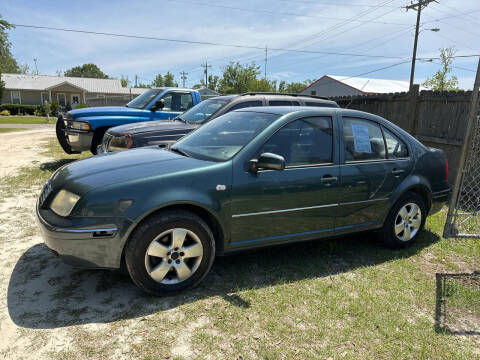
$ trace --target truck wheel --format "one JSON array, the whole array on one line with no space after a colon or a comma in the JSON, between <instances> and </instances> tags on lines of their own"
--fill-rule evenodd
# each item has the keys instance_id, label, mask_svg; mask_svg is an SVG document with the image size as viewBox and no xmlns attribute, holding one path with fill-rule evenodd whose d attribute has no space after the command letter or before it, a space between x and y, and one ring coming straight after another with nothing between
<instances>
[{"instance_id":1,"label":"truck wheel","mask_svg":"<svg viewBox=\"0 0 480 360\"><path fill-rule=\"evenodd\" d=\"M210 269L215 256L215 246L213 234L208 226L201 218L187 211L177 210L161 213L152 217L143 223L135 230L126 246L125 253L125 258L128 271L134 283L143 290L155 295L167 295L176 293L195 286L202 281Z\"/></svg>"},{"instance_id":2,"label":"truck wheel","mask_svg":"<svg viewBox=\"0 0 480 360\"><path fill-rule=\"evenodd\" d=\"M68 154L78 154L81 152L77 151L73 151L70 145L67 140L67 138L65 132L65 124L62 116L61 115L57 118L56 125L56 133L58 141L63 150Z\"/></svg>"},{"instance_id":3,"label":"truck wheel","mask_svg":"<svg viewBox=\"0 0 480 360\"><path fill-rule=\"evenodd\" d=\"M107 129L96 129L93 136L90 150L93 155L96 155L97 153L97 149L98 145L101 145L103 138L104 135Z\"/></svg>"},{"instance_id":4,"label":"truck wheel","mask_svg":"<svg viewBox=\"0 0 480 360\"><path fill-rule=\"evenodd\" d=\"M394 248L401 248L410 245L417 239L425 224L427 213L425 203L421 196L413 192L407 192L395 203L390 212L379 235L383 238L384 243L388 246Z\"/></svg>"}]
</instances>

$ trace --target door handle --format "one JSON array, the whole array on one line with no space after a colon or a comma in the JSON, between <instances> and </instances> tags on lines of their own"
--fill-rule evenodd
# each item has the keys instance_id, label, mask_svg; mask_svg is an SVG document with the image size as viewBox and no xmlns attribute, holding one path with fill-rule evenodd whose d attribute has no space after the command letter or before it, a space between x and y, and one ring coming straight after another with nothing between
<instances>
[{"instance_id":1,"label":"door handle","mask_svg":"<svg viewBox=\"0 0 480 360\"><path fill-rule=\"evenodd\" d=\"M322 177L320 181L323 183L329 183L336 182L338 179L338 177L328 176L330 175L324 175L326 176Z\"/></svg>"},{"instance_id":2,"label":"door handle","mask_svg":"<svg viewBox=\"0 0 480 360\"><path fill-rule=\"evenodd\" d=\"M398 176L404 172L406 170L398 169L393 169L392 172L393 175Z\"/></svg>"}]
</instances>

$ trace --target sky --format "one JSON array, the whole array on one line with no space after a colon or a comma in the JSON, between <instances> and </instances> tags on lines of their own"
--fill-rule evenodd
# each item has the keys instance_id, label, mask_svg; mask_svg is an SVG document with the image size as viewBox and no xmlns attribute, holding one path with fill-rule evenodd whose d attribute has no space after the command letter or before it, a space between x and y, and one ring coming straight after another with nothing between
<instances>
[{"instance_id":1,"label":"sky","mask_svg":"<svg viewBox=\"0 0 480 360\"><path fill-rule=\"evenodd\" d=\"M9 23L124 34L159 38L258 47L254 49L117 37L17 27L9 31L13 54L20 63L28 63L31 69L35 69L33 58L37 59L38 73L46 75L55 75L58 70L65 70L84 63L95 63L107 74L113 77L127 76L133 82L136 75L139 82L150 83L158 73L172 72L181 86L180 71L188 72L186 87L196 85L204 75L201 65L207 61L212 66L208 72L220 76L224 67L231 61L238 61L243 64L257 63L264 73L265 45L267 49L267 78L271 80L300 81L318 78L326 74L342 76L356 76L409 81L416 17L416 11L406 11L407 0L252 0L182 0L102 1L0 0L0 15ZM438 57L440 48L454 46L457 55L480 54L480 0L438 0L422 10L417 58ZM458 76L460 88L472 89L479 57L455 58L453 75ZM421 83L439 69L438 60L428 61L416 61L415 83ZM311 51L311 53L276 50L281 49ZM364 55L368 56L337 55L333 53Z\"/></svg>"}]
</instances>

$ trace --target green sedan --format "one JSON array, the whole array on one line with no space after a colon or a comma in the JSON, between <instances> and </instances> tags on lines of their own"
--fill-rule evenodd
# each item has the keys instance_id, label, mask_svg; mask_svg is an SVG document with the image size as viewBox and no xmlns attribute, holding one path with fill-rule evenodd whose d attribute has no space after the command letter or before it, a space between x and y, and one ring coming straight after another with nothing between
<instances>
[{"instance_id":1,"label":"green sedan","mask_svg":"<svg viewBox=\"0 0 480 360\"><path fill-rule=\"evenodd\" d=\"M186 136L168 150L152 147L105 154L69 164L59 169L45 185L37 204L37 214L46 245L65 261L73 266L116 269L125 267L136 285L148 292L158 295L170 294L195 286L206 276L216 256L255 248L375 230L389 247L404 247L415 241L423 227L427 216L437 212L446 201L450 191L447 160L443 151L426 147L400 128L380 117L359 111L333 108L285 107L260 107L237 110L219 117Z\"/></svg>"}]
</instances>

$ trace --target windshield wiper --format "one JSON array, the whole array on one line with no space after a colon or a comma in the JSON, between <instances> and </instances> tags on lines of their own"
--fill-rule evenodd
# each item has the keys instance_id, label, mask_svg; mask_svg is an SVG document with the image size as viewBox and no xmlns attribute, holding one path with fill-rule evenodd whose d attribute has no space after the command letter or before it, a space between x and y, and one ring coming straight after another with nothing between
<instances>
[{"instance_id":1,"label":"windshield wiper","mask_svg":"<svg viewBox=\"0 0 480 360\"><path fill-rule=\"evenodd\" d=\"M182 116L178 116L172 119L173 120L176 121L174 120L180 121L186 123L186 121L185 120L180 117Z\"/></svg>"},{"instance_id":2,"label":"windshield wiper","mask_svg":"<svg viewBox=\"0 0 480 360\"><path fill-rule=\"evenodd\" d=\"M175 152L176 152L184 156L189 157L191 156L187 153L177 148L170 147L170 149L168 150Z\"/></svg>"}]
</instances>

